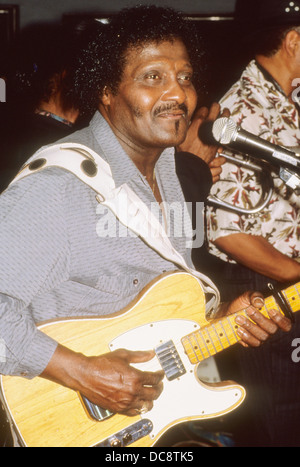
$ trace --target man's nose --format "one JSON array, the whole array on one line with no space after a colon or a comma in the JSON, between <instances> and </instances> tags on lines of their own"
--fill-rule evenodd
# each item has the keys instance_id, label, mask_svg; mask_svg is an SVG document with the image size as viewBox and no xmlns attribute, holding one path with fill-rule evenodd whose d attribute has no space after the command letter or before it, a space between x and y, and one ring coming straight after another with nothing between
<instances>
[{"instance_id":1,"label":"man's nose","mask_svg":"<svg viewBox=\"0 0 300 467\"><path fill-rule=\"evenodd\" d=\"M186 93L184 89L177 79L171 79L173 80L169 80L166 84L165 89L162 95L162 100L169 101L175 101L179 104L183 103L186 99Z\"/></svg>"}]
</instances>

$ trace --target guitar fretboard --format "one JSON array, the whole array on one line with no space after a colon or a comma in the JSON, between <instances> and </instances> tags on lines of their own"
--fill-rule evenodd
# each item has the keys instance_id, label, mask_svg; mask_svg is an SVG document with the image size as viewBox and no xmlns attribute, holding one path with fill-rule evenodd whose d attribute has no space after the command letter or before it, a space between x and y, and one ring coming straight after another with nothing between
<instances>
[{"instance_id":1,"label":"guitar fretboard","mask_svg":"<svg viewBox=\"0 0 300 467\"><path fill-rule=\"evenodd\" d=\"M234 321L238 315L248 317L245 309L234 314L224 317L219 320L213 320L206 326L197 331L190 334L182 338L182 344L191 363L195 364L200 362L235 344L241 339L237 333L239 325ZM282 293L289 305L292 312L300 311L300 281L298 283L283 290ZM264 307L260 310L263 315L269 318L268 310L274 309L279 310L282 314L282 311L273 296L271 296L265 299Z\"/></svg>"}]
</instances>

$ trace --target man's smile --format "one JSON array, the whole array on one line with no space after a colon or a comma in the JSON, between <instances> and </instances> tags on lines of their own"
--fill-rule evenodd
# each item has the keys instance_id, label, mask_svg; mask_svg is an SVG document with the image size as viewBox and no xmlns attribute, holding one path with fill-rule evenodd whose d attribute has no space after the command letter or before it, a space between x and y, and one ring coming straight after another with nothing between
<instances>
[{"instance_id":1,"label":"man's smile","mask_svg":"<svg viewBox=\"0 0 300 467\"><path fill-rule=\"evenodd\" d=\"M165 118L174 120L178 120L182 118L182 117L187 118L188 112L187 106L184 104L177 105L171 104L173 105L167 105L161 106L155 110L154 115L156 117Z\"/></svg>"}]
</instances>

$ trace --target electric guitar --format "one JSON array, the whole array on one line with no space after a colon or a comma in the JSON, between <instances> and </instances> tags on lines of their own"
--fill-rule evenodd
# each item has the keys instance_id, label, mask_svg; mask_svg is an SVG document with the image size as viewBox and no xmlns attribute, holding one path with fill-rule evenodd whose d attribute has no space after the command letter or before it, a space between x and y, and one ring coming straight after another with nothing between
<instances>
[{"instance_id":1,"label":"electric guitar","mask_svg":"<svg viewBox=\"0 0 300 467\"><path fill-rule=\"evenodd\" d=\"M221 319L206 321L205 316L205 297L199 281L188 273L178 271L161 276L151 283L130 306L118 313L104 317L71 319L45 323L38 326L41 331L72 350L92 356L123 348L130 350L145 350L154 349L156 356L149 362L135 365L142 370L148 371L165 370L164 390L149 412L132 417L112 413L90 403L75 392L50 381L39 378L29 380L19 377L1 376L1 386L6 409L22 444L29 447L98 447L117 446L146 447L153 446L168 429L182 422L215 417L228 413L240 405L245 397L245 389L231 381L214 384L204 384L197 378L197 364L239 341L235 319L237 314L247 315L245 310ZM300 310L300 282L282 292L292 311ZM273 297L268 297L262 310L266 317L269 309L278 307Z\"/></svg>"}]
</instances>

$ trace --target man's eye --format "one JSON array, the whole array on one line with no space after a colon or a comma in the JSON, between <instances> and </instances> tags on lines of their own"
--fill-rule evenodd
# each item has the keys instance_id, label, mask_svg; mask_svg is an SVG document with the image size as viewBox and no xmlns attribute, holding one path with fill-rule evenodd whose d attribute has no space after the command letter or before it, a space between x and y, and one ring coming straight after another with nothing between
<instances>
[{"instance_id":1,"label":"man's eye","mask_svg":"<svg viewBox=\"0 0 300 467\"><path fill-rule=\"evenodd\" d=\"M192 75L188 73L189 74L182 74L178 76L179 80L187 84L191 82L192 82Z\"/></svg>"},{"instance_id":2,"label":"man's eye","mask_svg":"<svg viewBox=\"0 0 300 467\"><path fill-rule=\"evenodd\" d=\"M150 73L146 75L146 79L154 80L158 80L160 78L158 74L156 73Z\"/></svg>"}]
</instances>

